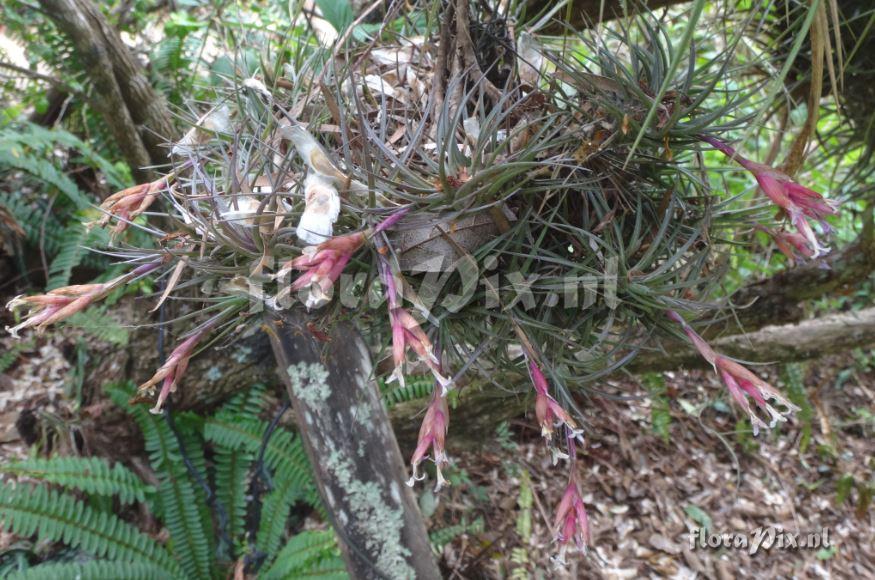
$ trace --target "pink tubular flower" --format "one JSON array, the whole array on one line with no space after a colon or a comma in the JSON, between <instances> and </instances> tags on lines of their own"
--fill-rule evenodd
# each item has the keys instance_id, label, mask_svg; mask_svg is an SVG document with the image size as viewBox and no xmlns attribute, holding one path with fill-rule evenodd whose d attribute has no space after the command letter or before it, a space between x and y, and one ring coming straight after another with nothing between
<instances>
[{"instance_id":1,"label":"pink tubular flower","mask_svg":"<svg viewBox=\"0 0 875 580\"><path fill-rule=\"evenodd\" d=\"M39 334L49 325L60 322L85 309L95 302L103 298L115 288L137 276L150 272L161 265L161 261L143 265L128 273L101 284L89 284L68 286L52 290L43 295L25 296L17 296L6 305L7 310L14 311L24 307L29 309L24 321L13 327L5 327L14 337L18 338L21 330L35 326Z\"/></svg>"},{"instance_id":2,"label":"pink tubular flower","mask_svg":"<svg viewBox=\"0 0 875 580\"><path fill-rule=\"evenodd\" d=\"M307 309L320 307L330 301L334 285L353 255L362 247L367 239L393 226L407 212L406 208L396 212L374 227L367 230L333 237L315 246L307 246L299 257L289 261L282 266L275 277L280 278L293 269L303 273L290 285L290 290L296 292L305 288L309 289L305 303Z\"/></svg>"},{"instance_id":3,"label":"pink tubular flower","mask_svg":"<svg viewBox=\"0 0 875 580\"><path fill-rule=\"evenodd\" d=\"M542 436L549 441L552 437L556 426L566 426L577 438L581 434L569 414L549 393L549 387L547 379L536 363L532 359L529 363L529 370L531 379L536 392L536 401L535 406L537 418L542 430Z\"/></svg>"},{"instance_id":4,"label":"pink tubular flower","mask_svg":"<svg viewBox=\"0 0 875 580\"><path fill-rule=\"evenodd\" d=\"M688 325L676 311L670 310L666 313L671 320L681 325L685 333L704 359L712 365L726 386L730 394L736 402L749 417L752 425L754 435L758 434L760 428L772 428L780 421L786 421L790 413L800 410L771 385L754 374L742 365L714 351L706 341ZM748 398L753 399L759 408L769 416L769 423L764 422L749 404ZM772 400L788 409L782 413L767 401Z\"/></svg>"},{"instance_id":5,"label":"pink tubular flower","mask_svg":"<svg viewBox=\"0 0 875 580\"><path fill-rule=\"evenodd\" d=\"M405 309L400 306L390 310L390 321L393 337L393 361L395 365L395 370L387 382L391 382L397 379L403 387L403 365L405 361L405 354L408 347L414 351L419 359L427 366L442 389L441 395L445 396L451 384L451 379L444 376L441 372L438 359L435 354L433 346L427 335L413 316Z\"/></svg>"},{"instance_id":6,"label":"pink tubular flower","mask_svg":"<svg viewBox=\"0 0 875 580\"><path fill-rule=\"evenodd\" d=\"M304 304L308 309L322 306L331 300L334 285L355 252L361 248L365 240L365 232L357 232L340 236L336 236L316 246L310 246L304 249L304 253L297 258L286 263L277 275L281 276L292 269L303 272L290 286L290 291L298 291L304 288L308 288L308 295Z\"/></svg>"},{"instance_id":7,"label":"pink tubular flower","mask_svg":"<svg viewBox=\"0 0 875 580\"><path fill-rule=\"evenodd\" d=\"M385 287L388 306L393 345L392 352L393 356L394 370L387 382L398 381L403 388L404 384L403 367L408 347L412 349L420 359L430 370L442 389L442 395L446 395L452 381L441 373L439 358L435 354L433 346L427 335L413 316L404 308L400 306L397 284L389 263L387 259L381 255L379 264L381 279Z\"/></svg>"},{"instance_id":8,"label":"pink tubular flower","mask_svg":"<svg viewBox=\"0 0 875 580\"><path fill-rule=\"evenodd\" d=\"M153 389L159 382L163 381L155 406L149 411L156 414L160 413L164 402L171 392L175 392L180 378L184 375L193 352L198 343L209 331L209 326L188 338L178 345L164 363L149 380L141 385L137 390L141 392Z\"/></svg>"},{"instance_id":9,"label":"pink tubular flower","mask_svg":"<svg viewBox=\"0 0 875 580\"><path fill-rule=\"evenodd\" d=\"M759 228L770 236L779 250L785 255L788 261L791 266L795 264L797 256L801 256L804 258L810 258L814 256L814 251L811 249L805 236L801 234L793 232L788 232L783 230L777 231L760 226Z\"/></svg>"},{"instance_id":10,"label":"pink tubular flower","mask_svg":"<svg viewBox=\"0 0 875 580\"><path fill-rule=\"evenodd\" d=\"M829 248L820 246L812 229L806 218L819 221L827 231L829 227L825 221L826 217L837 213L835 203L824 198L818 193L795 182L787 175L769 166L752 161L741 156L729 145L711 136L703 135L699 137L729 157L734 159L753 174L762 190L772 202L784 210L793 224L804 238L813 258L828 252Z\"/></svg>"},{"instance_id":11,"label":"pink tubular flower","mask_svg":"<svg viewBox=\"0 0 875 580\"><path fill-rule=\"evenodd\" d=\"M111 233L114 238L126 230L130 222L145 211L155 200L160 192L168 186L168 177L162 177L152 182L136 185L112 194L101 203L100 208L106 213L100 219L87 225L106 226L113 217L119 220Z\"/></svg>"},{"instance_id":12,"label":"pink tubular flower","mask_svg":"<svg viewBox=\"0 0 875 580\"><path fill-rule=\"evenodd\" d=\"M560 545L560 550L557 561L564 564L564 555L572 538L577 548L581 553L585 553L587 546L591 543L589 524L584 502L581 495L576 473L576 465L572 464L572 472L567 486L561 501L556 511L554 526L555 539Z\"/></svg>"},{"instance_id":13,"label":"pink tubular flower","mask_svg":"<svg viewBox=\"0 0 875 580\"><path fill-rule=\"evenodd\" d=\"M449 464L445 449L445 441L449 423L449 411L446 398L435 391L420 428L417 446L411 459L412 475L406 484L411 487L418 481L424 479L425 475L417 475L417 467L427 456L428 449L432 448L432 458L437 468L437 482L435 491L439 491L442 486L448 483L442 476L441 467Z\"/></svg>"},{"instance_id":14,"label":"pink tubular flower","mask_svg":"<svg viewBox=\"0 0 875 580\"><path fill-rule=\"evenodd\" d=\"M67 286L53 290L44 295L26 296L17 296L6 305L7 310L14 311L25 306L30 309L25 320L16 326L5 328L17 339L21 330L35 326L40 333L49 325L61 321L86 308L96 301L104 297L111 289L110 283Z\"/></svg>"}]
</instances>

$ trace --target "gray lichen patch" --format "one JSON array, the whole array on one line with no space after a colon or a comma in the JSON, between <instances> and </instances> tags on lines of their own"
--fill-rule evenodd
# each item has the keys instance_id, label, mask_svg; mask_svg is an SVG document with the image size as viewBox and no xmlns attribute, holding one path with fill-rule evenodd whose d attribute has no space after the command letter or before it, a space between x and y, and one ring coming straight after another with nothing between
<instances>
[{"instance_id":1,"label":"gray lichen patch","mask_svg":"<svg viewBox=\"0 0 875 580\"><path fill-rule=\"evenodd\" d=\"M251 356L252 352L252 348L246 345L242 345L237 347L235 351L231 356L238 364L242 364Z\"/></svg>"},{"instance_id":2,"label":"gray lichen patch","mask_svg":"<svg viewBox=\"0 0 875 580\"><path fill-rule=\"evenodd\" d=\"M372 433L374 429L373 423L371 419L372 407L366 402L358 405L354 405L350 407L350 413L354 420L368 432Z\"/></svg>"},{"instance_id":3,"label":"gray lichen patch","mask_svg":"<svg viewBox=\"0 0 875 580\"><path fill-rule=\"evenodd\" d=\"M314 409L318 414L320 406L329 398L331 392L328 382L328 373L324 365L317 363L301 363L287 367L287 373L296 396L300 399L309 407Z\"/></svg>"},{"instance_id":4,"label":"gray lichen patch","mask_svg":"<svg viewBox=\"0 0 875 580\"><path fill-rule=\"evenodd\" d=\"M326 468L336 481L338 486L345 491L345 500L351 513L344 513L345 518L352 519L349 523L363 540L368 553L377 555L376 568L387 578L415 578L415 571L406 561L412 554L402 543L402 530L404 526L403 511L399 503L394 508L383 496L380 485L376 482L363 481L355 477L354 466L340 451L334 451L328 457L325 463Z\"/></svg>"},{"instance_id":5,"label":"gray lichen patch","mask_svg":"<svg viewBox=\"0 0 875 580\"><path fill-rule=\"evenodd\" d=\"M204 375L207 380L212 383L218 381L222 376L222 372L219 367L214 365L210 367Z\"/></svg>"}]
</instances>

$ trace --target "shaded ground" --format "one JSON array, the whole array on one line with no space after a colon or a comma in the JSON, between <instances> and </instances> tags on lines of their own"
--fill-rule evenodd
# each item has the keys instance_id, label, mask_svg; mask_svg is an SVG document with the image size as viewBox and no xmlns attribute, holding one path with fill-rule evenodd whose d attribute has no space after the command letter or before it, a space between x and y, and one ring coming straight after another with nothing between
<instances>
[{"instance_id":1,"label":"shaded ground","mask_svg":"<svg viewBox=\"0 0 875 580\"><path fill-rule=\"evenodd\" d=\"M869 503L872 497L875 418L872 407L875 374L869 366L872 354L831 358L795 368L813 405L790 425L753 439L723 398L721 389L710 372L667 373L662 381L657 377L611 381L602 386L613 397L600 397L585 404L588 444L582 456L582 479L592 527L593 547L587 558L570 557L564 570L550 561L555 552L550 523L565 482L564 465L553 467L534 426L534 417L522 418L503 429L480 451L454 449L451 433L448 448L455 461L451 479L455 484L438 497L421 487L421 504L435 530L445 530L448 542L440 552L448 578L656 577L695 578L772 577L875 577L875 514ZM76 393L76 354L67 335L66 340L45 338L24 345L0 377L0 461L25 455L29 444L50 439L63 453L90 446L98 453L103 446L96 434L104 410L99 401L76 413L69 399ZM770 526L807 533L827 528L834 547L809 550L762 549L753 555L743 550L691 548L689 530L707 524L714 533L748 532ZM668 407L654 416L666 424L661 436L654 432L652 404L647 392L661 391ZM773 374L771 378L780 389L791 390L786 372L783 380ZM102 434L117 448L122 434ZM45 431L58 424L60 437L51 437ZM9 353L10 339L1 339L2 352ZM0 549L12 539L0 536ZM83 438L77 434L81 428L92 433ZM459 534L466 523L469 531Z\"/></svg>"}]
</instances>

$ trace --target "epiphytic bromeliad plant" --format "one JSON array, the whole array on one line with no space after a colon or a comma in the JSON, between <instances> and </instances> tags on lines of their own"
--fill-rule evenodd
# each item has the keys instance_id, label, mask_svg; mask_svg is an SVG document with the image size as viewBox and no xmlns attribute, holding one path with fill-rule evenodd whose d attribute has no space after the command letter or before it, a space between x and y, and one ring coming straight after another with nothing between
<instances>
[{"instance_id":1,"label":"epiphytic bromeliad plant","mask_svg":"<svg viewBox=\"0 0 875 580\"><path fill-rule=\"evenodd\" d=\"M837 206L772 167L754 162L732 147L729 133L744 135L765 81L738 82L745 65L734 53L742 32L697 30L705 2L695 2L676 31L648 15L560 38L539 33L553 12L534 20L471 9L467 1L431 4L426 27L399 19L376 29L351 25L330 48L301 33L254 76L229 80L227 90L172 149L169 168L160 179L119 192L103 202L100 226L112 225L116 255L131 271L101 284L60 288L45 295L16 298L9 307L30 309L13 333L56 323L98 301L114 288L146 275L163 280L158 304L172 297L191 306L172 323L185 330L172 354L140 390L155 397L156 412L175 389L184 387L187 361L198 352L261 324L260 310L305 309L312 315L307 328L317 339L339 319L355 319L378 358L388 359L377 371L402 382L405 365L418 365L434 375L435 387L411 462L410 486L426 476L421 464L430 457L441 487L449 419L448 392L465 384L467 374L480 373L497 382L525 375L531 383L534 408L548 450L568 468L568 485L556 512L555 533L563 555L568 547L586 548L589 532L575 450L585 443L583 421L572 394L625 364L658 335L688 339L717 372L735 401L757 429L785 420L794 407L777 390L737 362L715 352L684 318L701 310L728 267L731 249L754 229L770 232L779 248L794 257L813 260L827 251L817 233ZM733 196L717 186L704 154L715 149L750 172L764 195ZM131 247L124 240L132 227L153 235L151 247Z\"/></svg>"}]
</instances>

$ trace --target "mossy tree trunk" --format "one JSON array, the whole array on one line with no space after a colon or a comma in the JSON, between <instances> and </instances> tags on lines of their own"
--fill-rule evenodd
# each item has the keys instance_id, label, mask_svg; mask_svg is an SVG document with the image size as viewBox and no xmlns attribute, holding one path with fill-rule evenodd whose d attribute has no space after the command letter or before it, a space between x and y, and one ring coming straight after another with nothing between
<instances>
[{"instance_id":1,"label":"mossy tree trunk","mask_svg":"<svg viewBox=\"0 0 875 580\"><path fill-rule=\"evenodd\" d=\"M369 352L362 338L348 322L338 323L327 341L320 342L307 329L307 316L297 311L267 314L266 330L271 342L281 378L290 396L301 435L311 461L320 493L340 542L349 573L354 578L397 578L438 579L440 575L434 560L425 525L412 492L405 484L407 472L390 423L374 381Z\"/></svg>"},{"instance_id":2,"label":"mossy tree trunk","mask_svg":"<svg viewBox=\"0 0 875 580\"><path fill-rule=\"evenodd\" d=\"M151 85L143 67L123 42L117 31L110 25L98 6L91 0L39 0L43 9L69 41L76 59L82 64L93 87L90 100L92 105L103 117L115 141L138 180L150 179L153 173L148 166L166 161L168 150L165 145L174 135L170 112L165 100Z\"/></svg>"}]
</instances>

